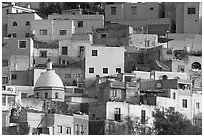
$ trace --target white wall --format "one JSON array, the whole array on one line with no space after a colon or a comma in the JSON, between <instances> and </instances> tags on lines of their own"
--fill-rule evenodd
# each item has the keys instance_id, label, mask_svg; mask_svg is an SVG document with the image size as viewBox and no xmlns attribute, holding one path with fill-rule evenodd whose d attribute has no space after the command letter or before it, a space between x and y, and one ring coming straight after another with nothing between
<instances>
[{"instance_id":1,"label":"white wall","mask_svg":"<svg viewBox=\"0 0 204 137\"><path fill-rule=\"evenodd\" d=\"M124 47L104 47L93 46L89 47L86 47L85 54L85 78L97 77L95 76L98 75L101 77L116 74L116 68L121 68L121 71L123 74L124 70L124 54L125 50ZM97 50L98 54L97 56L92 56L92 50ZM103 68L108 68L108 74L103 74ZM89 68L92 67L94 68L94 73L89 73Z\"/></svg>"}]
</instances>

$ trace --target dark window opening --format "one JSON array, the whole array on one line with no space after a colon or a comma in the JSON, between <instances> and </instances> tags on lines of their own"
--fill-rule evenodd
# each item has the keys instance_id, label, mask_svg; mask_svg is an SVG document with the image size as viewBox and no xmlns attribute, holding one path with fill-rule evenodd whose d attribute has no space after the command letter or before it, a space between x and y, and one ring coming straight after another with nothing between
<instances>
[{"instance_id":1,"label":"dark window opening","mask_svg":"<svg viewBox=\"0 0 204 137\"><path fill-rule=\"evenodd\" d=\"M116 15L116 7L111 7L111 15Z\"/></svg>"},{"instance_id":2,"label":"dark window opening","mask_svg":"<svg viewBox=\"0 0 204 137\"><path fill-rule=\"evenodd\" d=\"M89 73L94 73L94 68L89 68Z\"/></svg>"},{"instance_id":3,"label":"dark window opening","mask_svg":"<svg viewBox=\"0 0 204 137\"><path fill-rule=\"evenodd\" d=\"M12 74L11 77L12 80L16 80L17 79L17 75L16 74Z\"/></svg>"},{"instance_id":4,"label":"dark window opening","mask_svg":"<svg viewBox=\"0 0 204 137\"><path fill-rule=\"evenodd\" d=\"M183 99L182 102L182 104L183 108L187 108L187 99Z\"/></svg>"},{"instance_id":5,"label":"dark window opening","mask_svg":"<svg viewBox=\"0 0 204 137\"><path fill-rule=\"evenodd\" d=\"M83 27L83 21L78 21L78 27Z\"/></svg>"},{"instance_id":6,"label":"dark window opening","mask_svg":"<svg viewBox=\"0 0 204 137\"><path fill-rule=\"evenodd\" d=\"M13 26L17 26L17 22L13 22Z\"/></svg>"},{"instance_id":7,"label":"dark window opening","mask_svg":"<svg viewBox=\"0 0 204 137\"><path fill-rule=\"evenodd\" d=\"M189 10L187 11L189 15L190 14L196 14L196 8L192 7L187 9Z\"/></svg>"},{"instance_id":8,"label":"dark window opening","mask_svg":"<svg viewBox=\"0 0 204 137\"><path fill-rule=\"evenodd\" d=\"M92 50L92 56L97 56L97 50Z\"/></svg>"},{"instance_id":9,"label":"dark window opening","mask_svg":"<svg viewBox=\"0 0 204 137\"><path fill-rule=\"evenodd\" d=\"M40 57L42 58L46 58L47 56L47 51L40 51Z\"/></svg>"},{"instance_id":10,"label":"dark window opening","mask_svg":"<svg viewBox=\"0 0 204 137\"><path fill-rule=\"evenodd\" d=\"M30 22L28 20L26 23L26 26L30 26Z\"/></svg>"},{"instance_id":11,"label":"dark window opening","mask_svg":"<svg viewBox=\"0 0 204 137\"><path fill-rule=\"evenodd\" d=\"M120 108L115 108L114 111L114 120L120 122L121 120L121 112Z\"/></svg>"},{"instance_id":12,"label":"dark window opening","mask_svg":"<svg viewBox=\"0 0 204 137\"><path fill-rule=\"evenodd\" d=\"M141 124L145 124L145 119L146 115L145 117L146 113L145 115L145 110L141 110Z\"/></svg>"},{"instance_id":13,"label":"dark window opening","mask_svg":"<svg viewBox=\"0 0 204 137\"><path fill-rule=\"evenodd\" d=\"M62 47L62 55L67 55L67 47Z\"/></svg>"},{"instance_id":14,"label":"dark window opening","mask_svg":"<svg viewBox=\"0 0 204 137\"><path fill-rule=\"evenodd\" d=\"M108 68L103 68L103 74L108 74Z\"/></svg>"}]
</instances>

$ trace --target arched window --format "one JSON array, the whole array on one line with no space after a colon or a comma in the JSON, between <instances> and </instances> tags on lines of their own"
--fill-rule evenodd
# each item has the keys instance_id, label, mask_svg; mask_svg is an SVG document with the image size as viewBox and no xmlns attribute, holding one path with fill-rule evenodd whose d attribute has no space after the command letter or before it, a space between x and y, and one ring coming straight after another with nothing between
<instances>
[{"instance_id":1,"label":"arched window","mask_svg":"<svg viewBox=\"0 0 204 137\"><path fill-rule=\"evenodd\" d=\"M174 79L181 79L177 76L175 76Z\"/></svg>"},{"instance_id":2,"label":"arched window","mask_svg":"<svg viewBox=\"0 0 204 137\"><path fill-rule=\"evenodd\" d=\"M13 26L17 26L17 22L13 22Z\"/></svg>"},{"instance_id":3,"label":"arched window","mask_svg":"<svg viewBox=\"0 0 204 137\"><path fill-rule=\"evenodd\" d=\"M163 79L161 80L165 80L169 78L168 77L167 75L163 75L161 78Z\"/></svg>"},{"instance_id":4,"label":"arched window","mask_svg":"<svg viewBox=\"0 0 204 137\"><path fill-rule=\"evenodd\" d=\"M58 93L59 92L55 93L55 98L58 98Z\"/></svg>"},{"instance_id":5,"label":"arched window","mask_svg":"<svg viewBox=\"0 0 204 137\"><path fill-rule=\"evenodd\" d=\"M30 26L30 22L28 20L26 23L26 26Z\"/></svg>"},{"instance_id":6,"label":"arched window","mask_svg":"<svg viewBox=\"0 0 204 137\"><path fill-rule=\"evenodd\" d=\"M192 69L197 69L201 70L201 64L199 62L195 62L193 63L192 64Z\"/></svg>"}]
</instances>

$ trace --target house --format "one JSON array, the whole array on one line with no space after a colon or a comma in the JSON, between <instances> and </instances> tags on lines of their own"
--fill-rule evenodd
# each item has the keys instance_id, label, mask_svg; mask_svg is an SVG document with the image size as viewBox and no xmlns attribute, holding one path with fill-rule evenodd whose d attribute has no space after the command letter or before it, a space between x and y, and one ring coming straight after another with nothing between
<instances>
[{"instance_id":1,"label":"house","mask_svg":"<svg viewBox=\"0 0 204 137\"><path fill-rule=\"evenodd\" d=\"M166 34L167 31L171 25L170 19L166 18L161 18L163 17L162 12L162 6L160 3L156 2L151 2L139 3L141 2L135 3L126 3L122 2L120 3L116 3L106 4L105 7L105 21L107 22L123 24L132 26L135 30L141 33L156 34L161 35Z\"/></svg>"},{"instance_id":2,"label":"house","mask_svg":"<svg viewBox=\"0 0 204 137\"><path fill-rule=\"evenodd\" d=\"M75 29L73 20L69 20L49 19L44 19L42 20L38 20L31 22L31 28L33 31L35 40L44 42L48 42L58 40L62 40L71 39L73 33L75 33Z\"/></svg>"},{"instance_id":3,"label":"house","mask_svg":"<svg viewBox=\"0 0 204 137\"><path fill-rule=\"evenodd\" d=\"M73 24L75 28L75 33L88 33L92 32L92 27L97 28L104 28L104 16L101 14L94 14L90 15L82 14L82 9L71 9L73 10L63 11L62 10L62 14L54 14L48 15L48 20L73 20L74 23Z\"/></svg>"},{"instance_id":4,"label":"house","mask_svg":"<svg viewBox=\"0 0 204 137\"><path fill-rule=\"evenodd\" d=\"M165 7L165 17L171 19L173 23L172 26L175 26L171 29L177 33L194 34L200 34L202 33L201 29L202 23L201 24L202 16L202 4L199 2L178 2L180 3L172 2L166 2L164 3Z\"/></svg>"},{"instance_id":5,"label":"house","mask_svg":"<svg viewBox=\"0 0 204 137\"><path fill-rule=\"evenodd\" d=\"M98 44L103 44L112 47L117 46L115 47L119 47L121 46L125 47L129 46L129 35L133 33L134 33L133 28L131 26L127 25L120 24L114 23L107 23L105 27L106 28L93 28L93 43L97 45Z\"/></svg>"},{"instance_id":6,"label":"house","mask_svg":"<svg viewBox=\"0 0 204 137\"><path fill-rule=\"evenodd\" d=\"M91 47L86 47L85 52L85 78L92 78L97 76L95 75L100 75L98 76L102 77L115 74L124 72L124 54L125 50L124 47L112 47L96 46L92 45Z\"/></svg>"}]
</instances>

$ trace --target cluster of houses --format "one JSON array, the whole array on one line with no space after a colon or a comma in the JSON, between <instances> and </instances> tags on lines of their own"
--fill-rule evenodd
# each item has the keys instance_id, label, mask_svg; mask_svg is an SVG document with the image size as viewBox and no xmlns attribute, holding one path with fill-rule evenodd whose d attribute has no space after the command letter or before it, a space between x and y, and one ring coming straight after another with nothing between
<instances>
[{"instance_id":1,"label":"cluster of houses","mask_svg":"<svg viewBox=\"0 0 204 137\"><path fill-rule=\"evenodd\" d=\"M56 13L50 15L45 19L40 17L35 10L31 9L33 3L27 3L27 7L15 5L15 3L2 3L2 130L3 134L20 134L19 128L26 125L29 127L28 134L71 135L87 135L108 134L108 124L110 121L121 122L128 116L135 116L140 118L143 125L153 126L153 115L157 107L163 110L170 108L181 113L193 122L191 123L198 126L202 125L202 56L201 3L197 2L183 2L177 3L173 2L161 3L156 2L138 3L109 3L105 4L105 15L97 13L95 14L83 14L82 8L63 11L60 15Z\"/></svg>"}]
</instances>

